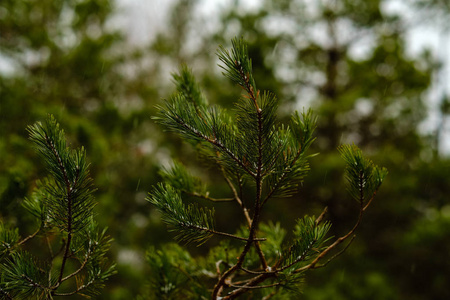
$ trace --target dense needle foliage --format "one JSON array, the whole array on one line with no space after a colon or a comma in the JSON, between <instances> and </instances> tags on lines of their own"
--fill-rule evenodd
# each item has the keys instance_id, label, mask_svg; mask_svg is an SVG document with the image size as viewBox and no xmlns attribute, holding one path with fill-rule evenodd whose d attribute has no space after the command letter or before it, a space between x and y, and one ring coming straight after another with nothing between
<instances>
[{"instance_id":1,"label":"dense needle foliage","mask_svg":"<svg viewBox=\"0 0 450 300\"><path fill-rule=\"evenodd\" d=\"M38 181L34 193L23 201L23 205L37 220L38 228L34 233L24 238L20 237L17 229L10 228L0 223L0 299L53 299L56 295L65 297L77 294L89 297L100 294L105 280L114 273L114 265L108 264L106 255L110 247L112 239L106 235L106 229L99 229L94 219L93 210L95 203L93 195L94 189L89 173L89 165L86 161L86 154L84 148L74 150L67 147L64 132L51 115L44 124L38 122L34 125L28 127L30 138L46 165L50 176ZM29 250L35 247L45 247L48 255L44 258L38 257L31 251L25 249L26 243Z\"/></svg>"},{"instance_id":2,"label":"dense needle foliage","mask_svg":"<svg viewBox=\"0 0 450 300\"><path fill-rule=\"evenodd\" d=\"M355 145L341 145L339 151L347 164L346 175L350 195L359 202L359 212L354 227L341 237L335 238L327 236L331 224L324 220L326 208L319 217L305 216L299 218L293 231L291 239L284 238L286 233L277 220L262 222L261 214L267 202L294 195L309 170L308 160L313 156L306 153L315 138L316 119L310 110L302 113L293 113L289 126L277 124L276 112L278 101L275 95L267 91L259 92L252 74L252 64L247 51L247 46L243 39L233 39L231 52L221 46L218 53L226 77L243 89L243 93L235 106L234 115L219 107L209 105L189 69L185 67L173 78L179 91L159 108L159 114L155 119L167 129L178 133L181 137L197 146L204 157L215 165L230 188L230 198L214 198L200 179L190 176L187 170L177 163L161 172L164 182L154 187L147 199L158 208L163 218L180 242L202 244L216 234L225 240L211 251L207 257L194 259L182 248L173 244L166 246L163 251L150 250L147 257L153 270L152 287L149 296L155 299L175 299L181 295L191 295L191 298L232 299L245 295L256 298L287 297L298 290L306 271L323 266L342 252L350 243L365 211L372 201L387 172L384 168L380 168L364 157ZM215 214L214 209L183 201L191 196L216 202L228 201L239 206L242 211L241 215L227 216L231 223L242 219L242 225L236 233L221 232L215 225ZM245 191L252 190L250 199Z\"/></svg>"}]
</instances>

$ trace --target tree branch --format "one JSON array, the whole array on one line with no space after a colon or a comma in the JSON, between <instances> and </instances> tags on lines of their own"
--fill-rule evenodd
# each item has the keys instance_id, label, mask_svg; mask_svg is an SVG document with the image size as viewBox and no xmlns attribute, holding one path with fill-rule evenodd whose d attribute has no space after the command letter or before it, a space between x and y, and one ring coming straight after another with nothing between
<instances>
[{"instance_id":1,"label":"tree branch","mask_svg":"<svg viewBox=\"0 0 450 300\"><path fill-rule=\"evenodd\" d=\"M337 253L332 257L325 263L321 265L318 265L314 268L320 268L324 267L333 260L337 257L344 253L349 247L353 241L356 237L356 235L353 235L348 244L342 250Z\"/></svg>"},{"instance_id":2,"label":"tree branch","mask_svg":"<svg viewBox=\"0 0 450 300\"><path fill-rule=\"evenodd\" d=\"M333 244L328 247L323 251L309 264L303 267L296 270L295 269L295 273L297 273L310 269L314 269L319 260L320 260L337 246L343 242L353 234L359 226L360 222L361 222L364 210L361 207L360 211L359 216L356 223L352 229L345 235L337 239Z\"/></svg>"},{"instance_id":3,"label":"tree branch","mask_svg":"<svg viewBox=\"0 0 450 300\"><path fill-rule=\"evenodd\" d=\"M29 240L33 238L38 234L41 229L41 227L39 227L34 233L28 236L18 243L17 245L19 245L19 246L25 243Z\"/></svg>"},{"instance_id":4,"label":"tree branch","mask_svg":"<svg viewBox=\"0 0 450 300\"><path fill-rule=\"evenodd\" d=\"M275 192L279 189L280 185L279 183L285 178L288 173L290 169L292 169L302 153L302 150L301 145L297 151L296 155L290 164L286 167L281 175L278 179L278 180L275 184L274 188L268 193L262 203L262 206L264 206L267 201L272 197Z\"/></svg>"},{"instance_id":5,"label":"tree branch","mask_svg":"<svg viewBox=\"0 0 450 300\"><path fill-rule=\"evenodd\" d=\"M90 257L88 253L87 252L85 259L82 263L80 267L77 270L63 278L60 280L63 282L71 278L76 275L83 270Z\"/></svg>"},{"instance_id":6,"label":"tree branch","mask_svg":"<svg viewBox=\"0 0 450 300\"><path fill-rule=\"evenodd\" d=\"M194 192L189 192L185 190L183 190L181 191L190 196L196 197L208 200L214 202L229 202L235 200L235 198L218 198L220 199L210 197L206 195L204 195Z\"/></svg>"},{"instance_id":7,"label":"tree branch","mask_svg":"<svg viewBox=\"0 0 450 300\"><path fill-rule=\"evenodd\" d=\"M251 226L251 219L247 209L245 206L233 184L226 174L225 169L224 170L223 166L220 166L223 176L231 190L234 196L234 200L239 204L242 209L247 221L248 225Z\"/></svg>"},{"instance_id":8,"label":"tree branch","mask_svg":"<svg viewBox=\"0 0 450 300\"><path fill-rule=\"evenodd\" d=\"M228 276L229 276L242 266L246 255L250 249L253 242L256 241L256 232L258 227L261 205L262 183L262 163L263 159L262 155L262 138L263 140L262 131L262 111L259 107L256 100L253 89L248 82L248 76L245 76L246 83L249 87L248 91L251 98L254 102L257 110L258 122L258 154L257 171L254 177L256 185L256 194L254 208L254 213L249 232L249 236L242 252L238 259L238 262L221 276L214 289L212 295L212 299L216 300L219 295ZM255 247L263 267L266 270L268 266L260 246L255 243Z\"/></svg>"},{"instance_id":9,"label":"tree branch","mask_svg":"<svg viewBox=\"0 0 450 300\"><path fill-rule=\"evenodd\" d=\"M211 138L198 131L197 129L193 128L188 124L183 119L176 115L176 119L179 124L189 131L193 133L198 137L220 149L223 151L231 158L250 175L251 175L253 178L256 174L252 171L237 157L228 148L215 138Z\"/></svg>"},{"instance_id":10,"label":"tree branch","mask_svg":"<svg viewBox=\"0 0 450 300\"><path fill-rule=\"evenodd\" d=\"M86 284L84 284L80 286L75 290L71 292L65 293L53 293L54 296L70 296L74 295L87 288L92 284L93 284L95 280L91 280Z\"/></svg>"},{"instance_id":11,"label":"tree branch","mask_svg":"<svg viewBox=\"0 0 450 300\"><path fill-rule=\"evenodd\" d=\"M231 284L229 286L234 288L245 289L260 289L274 287L281 285L282 284L278 282L278 283L273 284L269 285L259 286L248 286L246 285L242 286Z\"/></svg>"}]
</instances>

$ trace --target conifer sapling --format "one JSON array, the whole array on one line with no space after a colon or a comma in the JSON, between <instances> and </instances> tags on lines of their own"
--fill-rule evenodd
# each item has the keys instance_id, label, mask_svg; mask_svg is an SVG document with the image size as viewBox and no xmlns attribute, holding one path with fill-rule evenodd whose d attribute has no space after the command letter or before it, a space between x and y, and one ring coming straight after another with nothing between
<instances>
[{"instance_id":1,"label":"conifer sapling","mask_svg":"<svg viewBox=\"0 0 450 300\"><path fill-rule=\"evenodd\" d=\"M324 217L326 208L319 217L305 216L298 219L293 230L293 240L287 241L285 237L286 233L277 220L264 221L261 217L261 212L269 201L293 196L309 170L307 150L315 139L313 134L316 127L316 120L311 110L301 113L294 113L288 126L277 124L276 113L278 101L275 95L270 92L258 90L252 74L252 66L244 39L233 39L231 52L220 46L218 54L225 76L243 89L243 93L236 103L234 115L219 107L209 105L189 69L185 66L174 77L178 93L159 107L159 114L155 119L166 129L177 133L184 139L196 145L208 160L212 161L222 175L229 188L230 196L224 199L214 199L201 180L193 176L179 163L161 171L163 182L154 187L147 198L159 211L178 241L201 245L213 236L223 237L224 241L203 258L193 258L181 247L175 244L166 245L162 252L152 249L147 255L153 271L151 296L155 299L175 299L182 296L195 299L234 299L242 295L267 299L274 296L282 298L299 291L300 282L307 271L326 265L350 244L364 212L373 200L387 172L362 156L362 152L355 145L343 145L338 149L347 165L345 172L350 195L359 202L359 213L355 225L344 236L333 238L327 235L331 225ZM215 212L213 208L203 207L196 203L189 203L184 200L194 197L216 202L229 201L230 205L238 205L242 212L242 227L237 233L222 232L215 224ZM249 199L244 191L252 188L253 196ZM237 216L228 216L233 220L237 220Z\"/></svg>"},{"instance_id":2,"label":"conifer sapling","mask_svg":"<svg viewBox=\"0 0 450 300\"><path fill-rule=\"evenodd\" d=\"M0 299L52 299L57 296L66 297L77 294L89 298L100 293L105 281L114 273L114 265L109 264L106 256L112 240L106 233L106 229L99 228L94 219L93 209L96 204L93 196L94 190L84 148L73 150L66 146L64 132L53 117L49 116L44 124L38 122L28 128L30 139L45 162L50 176L36 183L36 188L30 197L23 200L23 205L37 220L39 229L25 238L20 237L17 229L10 228L0 222ZM41 241L32 245L44 245L48 254L46 258L38 258L32 253L23 249L24 245L37 239Z\"/></svg>"}]
</instances>

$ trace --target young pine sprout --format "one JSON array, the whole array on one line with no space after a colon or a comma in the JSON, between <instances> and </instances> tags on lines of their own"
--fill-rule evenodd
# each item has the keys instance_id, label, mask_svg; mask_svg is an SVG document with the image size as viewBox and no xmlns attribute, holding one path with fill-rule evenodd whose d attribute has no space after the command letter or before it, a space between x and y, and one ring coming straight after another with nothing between
<instances>
[{"instance_id":1,"label":"young pine sprout","mask_svg":"<svg viewBox=\"0 0 450 300\"><path fill-rule=\"evenodd\" d=\"M160 212L163 220L176 235L175 239L181 242L202 245L215 235L224 240L205 257L194 258L183 248L175 244L166 245L163 250L150 249L147 254L153 273L149 297L155 299L233 299L244 295L252 299L267 299L274 296L284 299L298 292L303 278L308 270L323 266L346 249L351 242L363 215L375 196L387 172L362 156L362 152L355 145L344 145L338 148L347 165L345 172L350 195L359 202L359 213L354 227L340 237L332 238L327 235L331 224L325 220L325 210L319 217L309 216L299 217L293 230L293 240L285 240L286 233L277 220L263 220L260 215L269 201L292 196L297 190L310 169L308 160L311 156L307 151L315 139L316 118L311 110L301 113L294 112L288 127L277 124L276 113L279 101L271 92L258 90L252 72L252 65L244 39L233 39L231 51L220 46L218 54L226 77L243 89L243 95L237 100L235 112L231 114L220 107L209 105L189 69L184 66L174 78L178 93L159 107L159 113L155 119L166 129L177 133L185 140L195 144L202 151L203 157L213 162L229 188L229 198L216 199L201 180L193 176L178 162L161 172L163 182L154 187L147 198ZM224 232L215 225L215 210L184 200L193 197L210 200L215 205L237 205L242 212L240 216L227 216L233 222L241 222L241 228L236 233ZM252 197L242 191L250 189Z\"/></svg>"}]
</instances>

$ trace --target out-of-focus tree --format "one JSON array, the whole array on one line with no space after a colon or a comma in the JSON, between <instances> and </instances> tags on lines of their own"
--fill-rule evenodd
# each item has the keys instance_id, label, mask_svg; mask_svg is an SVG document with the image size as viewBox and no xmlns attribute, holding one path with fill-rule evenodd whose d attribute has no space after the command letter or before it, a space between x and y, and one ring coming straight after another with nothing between
<instances>
[{"instance_id":1,"label":"out-of-focus tree","mask_svg":"<svg viewBox=\"0 0 450 300\"><path fill-rule=\"evenodd\" d=\"M96 207L97 219L101 226L109 226L108 232L115 240L112 246L112 255L121 258L118 265L119 274L107 283L115 288L106 288L102 293L106 299L121 298L130 298L140 287L135 265L122 262L138 256L133 250L145 251L143 244L156 242L162 234L147 235L151 221L147 220L148 209L144 199L147 186L152 184L156 173L153 166L158 157L150 155L154 149L153 128L150 118L153 101L158 96L157 83L158 77L152 77L153 69L142 70L136 67L140 64L141 56L127 45L120 32L112 29L110 22L114 12L114 2L107 0L72 0L66 1L6 0L0 2L0 56L3 68L0 74L0 219L18 228L21 235L31 232L27 221L28 215L19 204L22 199L32 191L34 181L44 175L44 165L34 162L36 157L31 149L25 129L28 124L44 120L49 113L55 115L67 132L69 142L85 147L92 165L91 173L98 187L96 198L100 204Z\"/></svg>"},{"instance_id":2,"label":"out-of-focus tree","mask_svg":"<svg viewBox=\"0 0 450 300\"><path fill-rule=\"evenodd\" d=\"M37 187L29 198L23 200L23 206L34 218L37 224L37 230L23 239L19 236L18 231L0 222L0 291L1 299L50 299L75 295L83 295L88 298L100 294L106 280L115 273L113 264L109 263L106 254L109 250L112 241L104 229L99 228L94 217L93 210L96 204L93 195L95 191L89 172L85 149L72 149L67 146L64 132L52 115L44 123L38 122L28 128L30 138L48 169L49 175L36 183ZM41 258L42 252L46 252L45 259ZM26 244L30 251L24 250ZM44 247L46 251L39 251ZM38 239L43 240L39 244Z\"/></svg>"}]
</instances>

